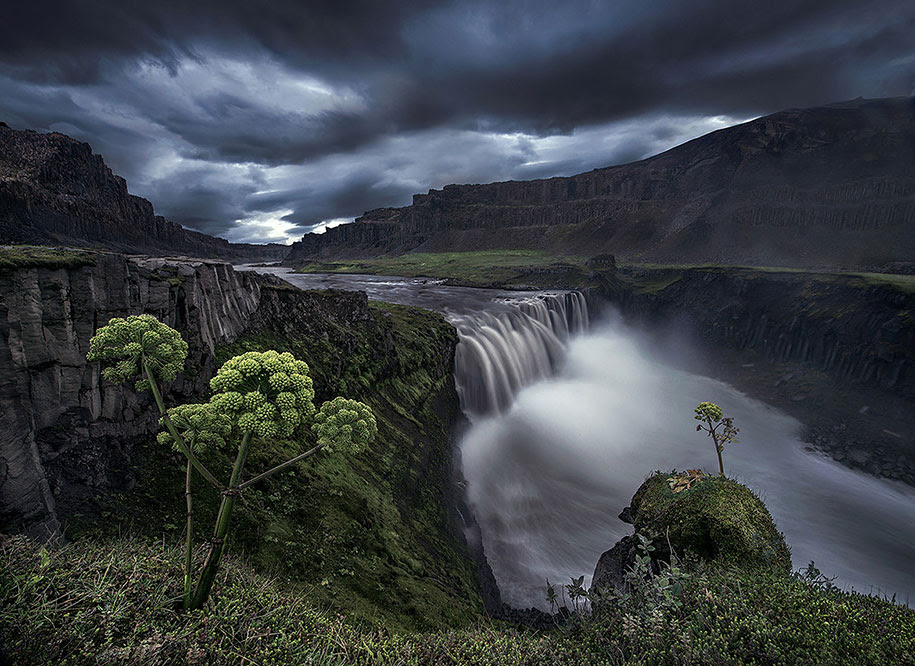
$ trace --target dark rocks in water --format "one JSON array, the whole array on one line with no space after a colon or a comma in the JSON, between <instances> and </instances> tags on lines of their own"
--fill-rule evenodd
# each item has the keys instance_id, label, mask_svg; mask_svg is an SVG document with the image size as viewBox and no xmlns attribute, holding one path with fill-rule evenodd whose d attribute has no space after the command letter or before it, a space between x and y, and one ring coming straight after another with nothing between
<instances>
[{"instance_id":1,"label":"dark rocks in water","mask_svg":"<svg viewBox=\"0 0 915 666\"><path fill-rule=\"evenodd\" d=\"M414 196L412 206L368 211L351 225L341 225L322 234L308 234L293 246L285 263L298 266L314 258L352 258L404 253L506 249L539 249L558 255L592 256L610 252L629 261L675 263L703 262L804 267L840 267L859 270L909 272L915 256L915 236L910 232L915 215L915 178L910 167L915 163L915 112L908 98L853 101L814 108L785 110L744 124L713 132L649 159L572 176L530 181L450 186Z\"/></svg>"},{"instance_id":2,"label":"dark rocks in water","mask_svg":"<svg viewBox=\"0 0 915 666\"><path fill-rule=\"evenodd\" d=\"M625 587L624 576L625 572L635 565L635 559L637 538L633 535L627 535L621 539L609 550L604 552L600 557L594 572L591 585L591 590L613 589L622 593Z\"/></svg>"},{"instance_id":3,"label":"dark rocks in water","mask_svg":"<svg viewBox=\"0 0 915 666\"><path fill-rule=\"evenodd\" d=\"M42 134L32 131L16 131L3 124L0 128L0 243L75 246L163 256L186 255L237 261L280 261L288 251L287 246L234 244L222 239L189 230L154 213L152 204L145 199L129 194L125 180L112 172L90 146L59 133Z\"/></svg>"}]
</instances>

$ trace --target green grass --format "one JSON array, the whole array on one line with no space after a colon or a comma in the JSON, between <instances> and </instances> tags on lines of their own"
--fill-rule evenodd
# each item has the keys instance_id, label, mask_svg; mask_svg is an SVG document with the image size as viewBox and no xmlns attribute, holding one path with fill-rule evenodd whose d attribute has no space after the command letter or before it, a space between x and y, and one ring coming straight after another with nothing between
<instances>
[{"instance_id":1,"label":"green grass","mask_svg":"<svg viewBox=\"0 0 915 666\"><path fill-rule=\"evenodd\" d=\"M915 275L844 271L836 271L770 266L734 265L709 263L697 264L621 263L620 267L625 269L648 272L650 276L638 279L638 288L643 291L655 291L665 288L679 279L678 273L686 271L727 271L749 273L790 274L806 276L814 280L825 282L843 281L853 286L865 287L874 285L881 286L889 286L908 294L915 293Z\"/></svg>"},{"instance_id":2,"label":"green grass","mask_svg":"<svg viewBox=\"0 0 915 666\"><path fill-rule=\"evenodd\" d=\"M0 246L0 272L4 272L24 268L72 268L96 264L92 253L77 250L37 246Z\"/></svg>"},{"instance_id":3,"label":"green grass","mask_svg":"<svg viewBox=\"0 0 915 666\"><path fill-rule=\"evenodd\" d=\"M581 288L594 285L593 272L586 264L586 256L559 256L538 250L488 250L469 252L417 253L367 259L311 262L299 268L297 272L389 275L445 279L455 284L480 287L508 288L528 286L538 288ZM623 263L619 265L627 272L647 273L635 279L634 288L641 292L656 293L676 282L684 271L735 271L747 273L779 273L805 275L817 281L845 281L855 286L887 285L905 293L915 293L915 276L909 275L832 271L770 266L731 265L710 263L694 264Z\"/></svg>"},{"instance_id":4,"label":"green grass","mask_svg":"<svg viewBox=\"0 0 915 666\"><path fill-rule=\"evenodd\" d=\"M551 270L559 274L558 279L577 283L584 278L584 257L561 257L535 250L488 250L471 252L415 253L369 259L309 263L299 268L298 272L311 273L337 273L394 275L408 277L424 277L446 279L470 286L496 287L528 284L535 286L543 281L543 275L539 271Z\"/></svg>"},{"instance_id":5,"label":"green grass","mask_svg":"<svg viewBox=\"0 0 915 666\"><path fill-rule=\"evenodd\" d=\"M123 537L112 540L85 540L48 552L17 536L0 544L0 662L21 666L142 665L189 664L210 665L310 665L385 664L404 666L459 664L502 666L578 665L713 665L736 664L820 666L915 664L915 611L879 598L831 589L816 581L759 571L750 573L728 566L698 565L686 580L678 608L656 609L626 603L612 603L599 613L562 630L539 635L484 621L463 629L400 632L354 626L319 602L308 590L284 580L255 573L249 562L232 555L225 559L210 606L202 611L177 611L183 558L181 547L164 540Z\"/></svg>"}]
</instances>

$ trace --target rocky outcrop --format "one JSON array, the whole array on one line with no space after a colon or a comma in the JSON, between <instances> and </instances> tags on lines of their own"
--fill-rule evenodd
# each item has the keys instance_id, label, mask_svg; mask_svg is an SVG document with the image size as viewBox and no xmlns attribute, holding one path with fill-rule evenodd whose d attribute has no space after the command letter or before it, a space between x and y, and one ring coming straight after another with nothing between
<instances>
[{"instance_id":1,"label":"rocky outcrop","mask_svg":"<svg viewBox=\"0 0 915 666\"><path fill-rule=\"evenodd\" d=\"M0 273L0 432L0 530L16 529L38 536L54 535L58 528L57 503L65 503L68 513L77 513L94 492L111 487L130 487L132 446L158 429L149 396L100 381L98 364L87 364L88 343L95 330L113 317L149 312L180 331L189 344L188 371L169 387L175 397L189 397L200 392L215 370L213 352L216 345L234 339L245 328L248 316L256 310L264 280L252 274L234 272L229 264L188 260L183 261L97 253L93 265L67 269L28 268Z\"/></svg>"},{"instance_id":2,"label":"rocky outcrop","mask_svg":"<svg viewBox=\"0 0 915 666\"><path fill-rule=\"evenodd\" d=\"M0 122L0 243L77 246L112 249L118 251L156 255L182 254L239 261L278 261L286 255L287 246L232 244L222 239L189 230L154 213L152 204L145 199L129 194L125 180L111 172L100 155L93 154L90 146L59 133L42 134L32 131L16 131Z\"/></svg>"},{"instance_id":3,"label":"rocky outcrop","mask_svg":"<svg viewBox=\"0 0 915 666\"><path fill-rule=\"evenodd\" d=\"M812 109L789 110L703 136L657 156L627 165L600 169L572 177L478 185L452 185L415 196L411 207L369 211L353 224L336 227L320 235L308 235L294 245L285 263L298 266L312 258L362 257L410 251L457 251L516 248L542 249L557 254L590 256L609 252L626 261L693 262L912 271L915 252L915 171L915 104L908 98L861 100Z\"/></svg>"},{"instance_id":4,"label":"rocky outcrop","mask_svg":"<svg viewBox=\"0 0 915 666\"><path fill-rule=\"evenodd\" d=\"M612 548L601 555L593 575L591 589L592 593L603 591L625 592L625 574L635 564L641 538L645 538L653 549L648 553L653 570L660 573L663 563L671 563L673 556L683 558L686 554L744 569L760 569L787 574L791 571L790 551L764 503L746 486L722 476L707 476L690 488L674 493L668 484L669 473L656 472L642 484L621 516L634 526L635 533L622 538Z\"/></svg>"}]
</instances>

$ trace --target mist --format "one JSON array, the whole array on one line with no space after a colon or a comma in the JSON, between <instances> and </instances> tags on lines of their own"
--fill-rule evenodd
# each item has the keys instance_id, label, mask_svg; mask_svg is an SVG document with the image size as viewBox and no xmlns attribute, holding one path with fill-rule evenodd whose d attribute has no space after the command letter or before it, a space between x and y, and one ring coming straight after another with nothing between
<instances>
[{"instance_id":1,"label":"mist","mask_svg":"<svg viewBox=\"0 0 915 666\"><path fill-rule=\"evenodd\" d=\"M501 414L475 417L461 444L464 474L468 482L468 499L482 529L484 547L505 601L516 607L548 607L544 601L546 581L564 583L583 574L588 583L599 556L633 528L617 518L640 484L654 470L697 468L716 473L717 460L712 442L694 429L693 408L704 399L718 403L740 429L739 443L729 445L724 454L726 473L753 489L764 501L791 548L795 570L811 561L841 587L892 595L909 604L915 597L915 491L900 483L879 479L844 467L803 448L798 421L714 379L678 369L663 362L683 343L669 342L666 349L655 350L640 333L610 319L571 340L557 373L519 390L512 405Z\"/></svg>"}]
</instances>

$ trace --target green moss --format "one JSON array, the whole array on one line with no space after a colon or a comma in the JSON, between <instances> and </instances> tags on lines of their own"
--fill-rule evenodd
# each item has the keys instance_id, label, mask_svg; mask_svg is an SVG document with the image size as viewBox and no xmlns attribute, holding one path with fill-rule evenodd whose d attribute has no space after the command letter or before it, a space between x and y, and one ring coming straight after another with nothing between
<instances>
[{"instance_id":1,"label":"green moss","mask_svg":"<svg viewBox=\"0 0 915 666\"><path fill-rule=\"evenodd\" d=\"M635 288L641 291L654 292L662 290L679 279L684 271L706 272L719 273L724 272L751 277L755 274L784 274L797 275L823 287L833 284L842 284L857 288L866 288L871 286L888 287L906 294L915 293L915 275L823 270L770 266L733 265L708 263L704 264L667 264L645 263L626 263L621 265L628 272L637 275L633 280Z\"/></svg>"},{"instance_id":2,"label":"green moss","mask_svg":"<svg viewBox=\"0 0 915 666\"><path fill-rule=\"evenodd\" d=\"M38 246L1 246L0 251L0 272L4 272L24 268L73 268L95 264L93 253L69 249Z\"/></svg>"},{"instance_id":3,"label":"green moss","mask_svg":"<svg viewBox=\"0 0 915 666\"><path fill-rule=\"evenodd\" d=\"M672 547L677 553L691 552L705 559L729 562L745 567L761 566L786 573L791 569L790 553L783 537L778 531L765 505L750 489L735 481L721 476L710 476L689 490L673 493L667 480L673 473L655 473L647 479L632 498L632 508L636 530L656 538L669 538Z\"/></svg>"},{"instance_id":4,"label":"green moss","mask_svg":"<svg viewBox=\"0 0 915 666\"><path fill-rule=\"evenodd\" d=\"M457 404L449 360L457 335L441 315L418 309L377 303L368 310L370 321L344 327L330 317L322 319L323 335L300 335L263 329L216 350L217 364L245 351L286 350L309 363L316 390L316 405L337 395L363 400L376 412L379 434L367 452L349 458L322 454L248 489L233 518L232 547L245 555L258 570L273 572L309 589L314 603L337 610L353 621L404 629L464 625L482 616L482 604L475 584L475 571L458 536L453 534L443 507L451 480L450 422ZM184 466L180 456L152 442L144 445L139 483L132 492L104 499L109 507L109 530L131 529L150 536L162 535L179 542L182 533ZM278 441L257 443L250 452L245 476L251 476L299 453L305 445ZM198 478L195 508L199 539L208 537L219 498ZM202 457L219 478L228 478L231 461L227 455L212 450ZM76 537L87 534L86 526L69 534ZM88 532L98 534L99 525L89 525Z\"/></svg>"}]
</instances>

